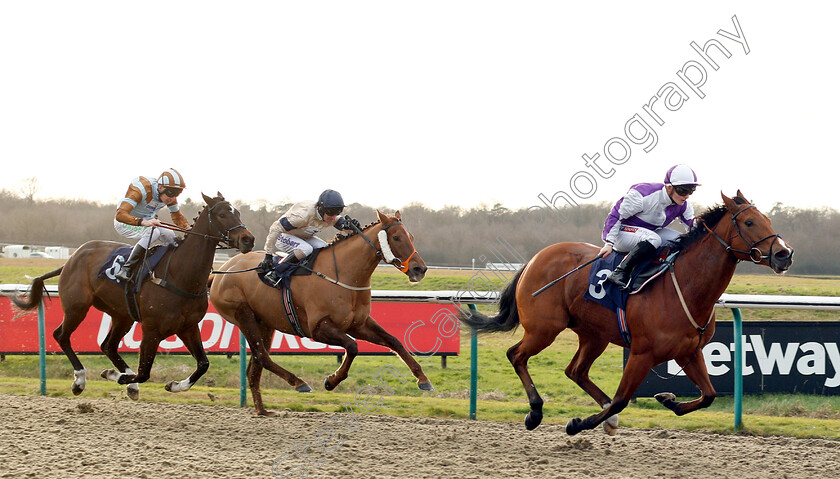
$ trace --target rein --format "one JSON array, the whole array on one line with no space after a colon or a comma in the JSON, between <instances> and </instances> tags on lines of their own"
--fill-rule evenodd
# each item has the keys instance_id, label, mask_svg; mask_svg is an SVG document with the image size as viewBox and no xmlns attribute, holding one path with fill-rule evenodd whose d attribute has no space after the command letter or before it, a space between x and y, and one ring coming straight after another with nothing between
<instances>
[{"instance_id":1,"label":"rein","mask_svg":"<svg viewBox=\"0 0 840 479\"><path fill-rule=\"evenodd\" d=\"M223 249L236 248L232 243L229 233L234 230L240 228L248 228L242 223L228 228L218 236L194 232L191 230L185 229L171 223L161 222L164 228L180 232L197 236L216 241L217 243L222 242L226 244L226 248L217 246L218 249ZM226 201L220 201L208 209L208 223L210 228L213 228L212 212L218 206L224 204L230 206L230 202Z\"/></svg>"}]
</instances>

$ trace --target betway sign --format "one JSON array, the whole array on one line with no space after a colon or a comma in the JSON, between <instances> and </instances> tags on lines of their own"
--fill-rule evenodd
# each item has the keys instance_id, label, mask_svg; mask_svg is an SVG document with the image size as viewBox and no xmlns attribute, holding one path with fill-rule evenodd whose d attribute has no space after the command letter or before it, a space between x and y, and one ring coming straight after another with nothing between
<instances>
[{"instance_id":1,"label":"betway sign","mask_svg":"<svg viewBox=\"0 0 840 479\"><path fill-rule=\"evenodd\" d=\"M374 302L371 314L384 329L399 339L409 351L418 354L456 355L461 351L456 307L451 304L409 303L386 303ZM0 296L0 353L38 353L38 336L37 313L30 313L15 318L8 298ZM208 353L239 353L239 336L238 329L219 315L211 303L205 316L199 324L203 345ZM79 353L100 353L100 345L106 336L111 324L111 317L91 307L85 319L71 337L74 350ZM324 344L307 338L276 332L271 343L271 353L290 354L341 354L344 348ZM51 334L64 319L60 300L45 301L46 352L62 352ZM142 326L135 322L131 329L120 342L119 351L124 352L138 352L142 336ZM174 335L160 342L159 352L187 353L184 343ZM359 352L363 354L389 353L390 349L359 340Z\"/></svg>"},{"instance_id":2,"label":"betway sign","mask_svg":"<svg viewBox=\"0 0 840 479\"><path fill-rule=\"evenodd\" d=\"M840 395L840 322L751 322L742 322L743 385L745 393L778 392ZM702 349L707 369L718 394L734 394L734 361L733 322L717 322L714 338ZM673 379L663 380L651 372L637 392L637 396L650 397L660 392L672 392L679 396L695 396L699 394L698 388L688 380L674 360L653 368L659 375ZM624 359L626 365L628 352L625 348Z\"/></svg>"}]
</instances>

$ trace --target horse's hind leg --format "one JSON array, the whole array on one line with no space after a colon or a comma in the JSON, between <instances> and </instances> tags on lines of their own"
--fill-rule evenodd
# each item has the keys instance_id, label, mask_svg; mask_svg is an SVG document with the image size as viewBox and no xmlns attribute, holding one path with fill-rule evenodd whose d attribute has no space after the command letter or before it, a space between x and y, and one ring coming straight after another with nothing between
<instances>
[{"instance_id":1,"label":"horse's hind leg","mask_svg":"<svg viewBox=\"0 0 840 479\"><path fill-rule=\"evenodd\" d=\"M710 406L716 397L716 392L712 384L707 371L702 350L698 349L692 356L677 359L677 363L681 366L689 379L701 389L701 396L697 399L685 402L677 402L675 395L669 392L656 394L655 397L659 402L679 416Z\"/></svg>"},{"instance_id":2,"label":"horse's hind leg","mask_svg":"<svg viewBox=\"0 0 840 479\"><path fill-rule=\"evenodd\" d=\"M63 321L53 332L53 336L73 366L75 378L71 388L74 395L78 395L82 393L86 385L86 370L73 349L70 340L70 336L74 332L85 317L91 305L89 304L81 304L77 305L67 305L65 308L65 313Z\"/></svg>"},{"instance_id":3,"label":"horse's hind leg","mask_svg":"<svg viewBox=\"0 0 840 479\"><path fill-rule=\"evenodd\" d=\"M130 368L118 352L118 346L120 341L129 331L133 323L132 319L121 317L112 317L112 323L108 334L101 345L101 350L111 361L120 373L131 374L135 374ZM136 383L131 383L126 386L126 392L128 397L135 401L139 399L139 385ZM107 377L119 374L111 369L112 373L105 370L102 375L107 378Z\"/></svg>"},{"instance_id":4,"label":"horse's hind leg","mask_svg":"<svg viewBox=\"0 0 840 479\"><path fill-rule=\"evenodd\" d=\"M205 374L209 367L209 362L202 343L200 329L197 322L178 333L178 336L184 344L197 363L197 368L189 377L179 382L174 380L169 382L164 386L166 390L172 392L182 392L188 390Z\"/></svg>"},{"instance_id":5,"label":"horse's hind leg","mask_svg":"<svg viewBox=\"0 0 840 479\"><path fill-rule=\"evenodd\" d=\"M362 324L347 330L354 338L368 341L375 344L387 347L396 352L417 379L418 388L424 391L433 391L434 389L430 381L424 373L421 366L398 339L389 333L377 323L372 317L368 317Z\"/></svg>"},{"instance_id":6,"label":"horse's hind leg","mask_svg":"<svg viewBox=\"0 0 840 479\"><path fill-rule=\"evenodd\" d=\"M609 396L594 383L588 376L589 371L593 363L604 351L610 342L590 335L578 333L579 346L572 360L565 370L565 374L596 401L602 408L608 407L611 401ZM609 417L603 424L605 431L610 435L615 435L618 425L618 415Z\"/></svg>"},{"instance_id":7,"label":"horse's hind leg","mask_svg":"<svg viewBox=\"0 0 840 479\"><path fill-rule=\"evenodd\" d=\"M507 350L507 356L517 374L521 380L526 392L531 410L525 417L525 425L528 430L532 430L541 424L543 414L542 409L543 401L538 392L529 373L527 365L529 358L539 353L554 341L559 331L549 330L540 330L533 332L526 330L523 339Z\"/></svg>"}]
</instances>

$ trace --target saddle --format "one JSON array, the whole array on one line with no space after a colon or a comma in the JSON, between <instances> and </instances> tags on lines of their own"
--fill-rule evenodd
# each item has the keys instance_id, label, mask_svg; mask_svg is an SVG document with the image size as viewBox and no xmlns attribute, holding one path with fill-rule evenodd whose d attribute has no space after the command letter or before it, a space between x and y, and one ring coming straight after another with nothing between
<instances>
[{"instance_id":1,"label":"saddle","mask_svg":"<svg viewBox=\"0 0 840 479\"><path fill-rule=\"evenodd\" d=\"M312 267L317 257L322 249L315 249L313 253L296 263L283 263L279 257L272 258L273 264L273 268L269 270L258 270L257 273L259 278L267 285L277 289L288 288L290 283L291 276L302 276L311 275L313 271Z\"/></svg>"},{"instance_id":2,"label":"saddle","mask_svg":"<svg viewBox=\"0 0 840 479\"><path fill-rule=\"evenodd\" d=\"M626 324L625 315L626 303L629 295L638 293L673 265L680 251L671 244L667 244L659 249L653 259L638 266L631 275L630 287L626 290L621 290L617 285L606 281L606 277L615 269L624 257L623 253L613 253L605 258L595 261L591 267L587 289L584 294L584 299L593 301L606 307L616 313L620 331L625 343L629 346L631 341L629 329Z\"/></svg>"},{"instance_id":3,"label":"saddle","mask_svg":"<svg viewBox=\"0 0 840 479\"><path fill-rule=\"evenodd\" d=\"M137 280L133 282L124 284L117 280L115 275L131 254L132 247L128 245L123 245L114 250L100 269L98 277L106 278L119 285L125 289L127 307L129 314L134 321L141 322L141 317L136 297L144 282L152 276L151 274L169 248L167 245L156 245L148 250L146 257L137 274ZM164 280L158 280L156 283L177 293L189 294L171 286ZM134 286L129 288L129 284Z\"/></svg>"}]
</instances>

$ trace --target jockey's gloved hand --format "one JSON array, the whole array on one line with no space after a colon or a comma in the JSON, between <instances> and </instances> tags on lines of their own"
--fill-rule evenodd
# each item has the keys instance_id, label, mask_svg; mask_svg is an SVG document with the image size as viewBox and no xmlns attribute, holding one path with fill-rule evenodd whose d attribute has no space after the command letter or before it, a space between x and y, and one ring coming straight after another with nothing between
<instances>
[{"instance_id":1,"label":"jockey's gloved hand","mask_svg":"<svg viewBox=\"0 0 840 479\"><path fill-rule=\"evenodd\" d=\"M259 268L265 271L270 271L273 267L273 255L269 253L265 253L265 257L261 263L260 262Z\"/></svg>"},{"instance_id":2,"label":"jockey's gloved hand","mask_svg":"<svg viewBox=\"0 0 840 479\"><path fill-rule=\"evenodd\" d=\"M339 219L336 223L335 228L342 230L354 230L354 225L356 229L361 230L361 226L358 220L354 219L348 215Z\"/></svg>"}]
</instances>

